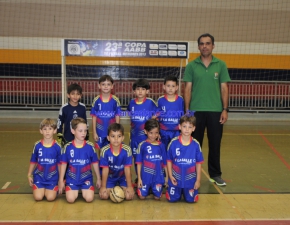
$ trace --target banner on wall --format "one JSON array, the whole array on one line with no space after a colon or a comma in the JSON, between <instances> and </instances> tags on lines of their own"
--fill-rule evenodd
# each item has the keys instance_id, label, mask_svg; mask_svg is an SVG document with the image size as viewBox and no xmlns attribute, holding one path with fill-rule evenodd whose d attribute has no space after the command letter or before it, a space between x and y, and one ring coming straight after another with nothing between
<instances>
[{"instance_id":1,"label":"banner on wall","mask_svg":"<svg viewBox=\"0 0 290 225\"><path fill-rule=\"evenodd\" d=\"M188 58L188 42L168 42L146 41L128 41L106 40L78 40L62 39L62 56L85 56L108 57L127 57L150 58Z\"/></svg>"}]
</instances>

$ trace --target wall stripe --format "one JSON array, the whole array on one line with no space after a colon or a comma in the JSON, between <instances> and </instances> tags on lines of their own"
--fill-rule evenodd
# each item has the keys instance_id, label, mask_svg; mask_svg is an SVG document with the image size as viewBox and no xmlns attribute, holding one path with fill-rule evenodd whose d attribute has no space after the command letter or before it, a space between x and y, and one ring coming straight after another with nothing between
<instances>
[{"instance_id":1,"label":"wall stripe","mask_svg":"<svg viewBox=\"0 0 290 225\"><path fill-rule=\"evenodd\" d=\"M230 68L253 69L290 69L290 55L268 55L236 54L220 54L216 53L215 56L225 61L229 69ZM77 64L82 65L125 66L155 66L160 67L164 66L173 67L180 67L180 59L157 59L123 58L118 58L82 57L70 57L66 59L68 65ZM0 49L0 63L29 64L61 64L61 51L45 50L6 50ZM190 53L189 61L193 60L194 58L198 57L199 53ZM185 60L183 60L183 67L185 64Z\"/></svg>"}]
</instances>

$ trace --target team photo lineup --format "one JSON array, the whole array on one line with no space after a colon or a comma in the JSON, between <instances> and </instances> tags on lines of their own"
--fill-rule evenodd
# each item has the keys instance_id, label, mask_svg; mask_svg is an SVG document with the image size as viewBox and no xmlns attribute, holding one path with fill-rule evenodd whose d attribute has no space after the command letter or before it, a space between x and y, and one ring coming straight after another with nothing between
<instances>
[{"instance_id":1,"label":"team photo lineup","mask_svg":"<svg viewBox=\"0 0 290 225\"><path fill-rule=\"evenodd\" d=\"M226 182L221 178L220 151L223 127L228 118L228 104L229 98L227 82L231 80L225 62L213 56L214 37L207 33L200 36L197 41L200 56L188 63L185 69L183 80L185 84L184 90L180 90L183 96L178 95L179 81L177 77L173 75L165 76L163 84L164 95L160 96L156 102L148 96L150 89L150 82L143 78L135 80L132 89L135 98L130 101L126 110L122 111L118 96L113 95L114 81L112 77L108 75L101 76L98 81L99 95L93 99L90 114L92 118L92 127L88 126L86 105L81 102L83 90L79 84L73 83L67 87L67 96L68 102L60 108L57 121L49 118L43 119L40 124L39 129L42 138L34 144L27 176L36 201L44 200L53 201L61 194L65 194L68 203L74 203L78 197L80 190L85 202L92 202L95 198L95 189L98 189L99 198L103 200L109 199L117 203L126 200L132 200L136 194L141 201L152 194L155 200L160 200L165 189L165 195L168 202L184 201L192 203L198 202L198 190L200 186L202 165L203 161L202 146L205 131L206 129L209 146L208 165L209 181L219 186L226 186ZM120 120L122 116L130 117L130 143L124 144L125 130Z\"/></svg>"}]
</instances>

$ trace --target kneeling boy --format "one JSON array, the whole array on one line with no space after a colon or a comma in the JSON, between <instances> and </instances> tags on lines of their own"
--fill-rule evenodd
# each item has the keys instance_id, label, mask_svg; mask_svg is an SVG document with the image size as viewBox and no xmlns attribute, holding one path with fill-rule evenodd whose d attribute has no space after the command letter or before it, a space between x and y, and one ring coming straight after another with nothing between
<instances>
[{"instance_id":1,"label":"kneeling boy","mask_svg":"<svg viewBox=\"0 0 290 225\"><path fill-rule=\"evenodd\" d=\"M125 193L126 200L131 200L134 196L134 191L132 185L131 176L132 156L132 152L130 147L122 143L124 139L124 127L120 124L114 123L109 126L107 139L109 140L110 144L106 145L101 149L100 160L100 166L102 169L102 182L101 187L99 193L101 199L108 199L110 191L113 187L117 185L121 186Z\"/></svg>"}]
</instances>

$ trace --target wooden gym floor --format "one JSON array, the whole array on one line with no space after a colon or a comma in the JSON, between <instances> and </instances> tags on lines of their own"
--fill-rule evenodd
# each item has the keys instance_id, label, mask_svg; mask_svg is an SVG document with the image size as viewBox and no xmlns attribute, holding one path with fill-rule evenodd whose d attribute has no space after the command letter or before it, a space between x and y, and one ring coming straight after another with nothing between
<instances>
[{"instance_id":1,"label":"wooden gym floor","mask_svg":"<svg viewBox=\"0 0 290 225\"><path fill-rule=\"evenodd\" d=\"M58 197L56 201L52 202L43 201L39 202L34 201L26 178L30 156L34 142L41 138L37 126L43 117L40 112L36 118L24 112L19 116L13 117L8 113L0 112L0 138L1 142L0 153L0 223L5 224L41 224L45 223L54 224L154 224L176 224L185 225L189 224L212 225L223 224L264 225L290 224L290 187L289 183L290 177L290 154L289 150L290 126L290 120L269 121L259 120L242 120L228 121L224 128L221 157L223 176L227 183L227 187L218 187L208 181L207 164L206 160L202 167L202 178L199 199L199 203L189 204L183 201L172 204L168 203L163 195L162 201L155 201L151 196L142 202L136 195L133 201L115 204L110 201L101 201L96 193L94 203L85 203L81 197L73 204L68 204L63 195ZM125 143L128 143L128 135L129 127L128 122L124 120L126 134ZM203 149L204 158L207 158L207 142L205 139ZM51 117L57 118L54 111Z\"/></svg>"}]
</instances>

